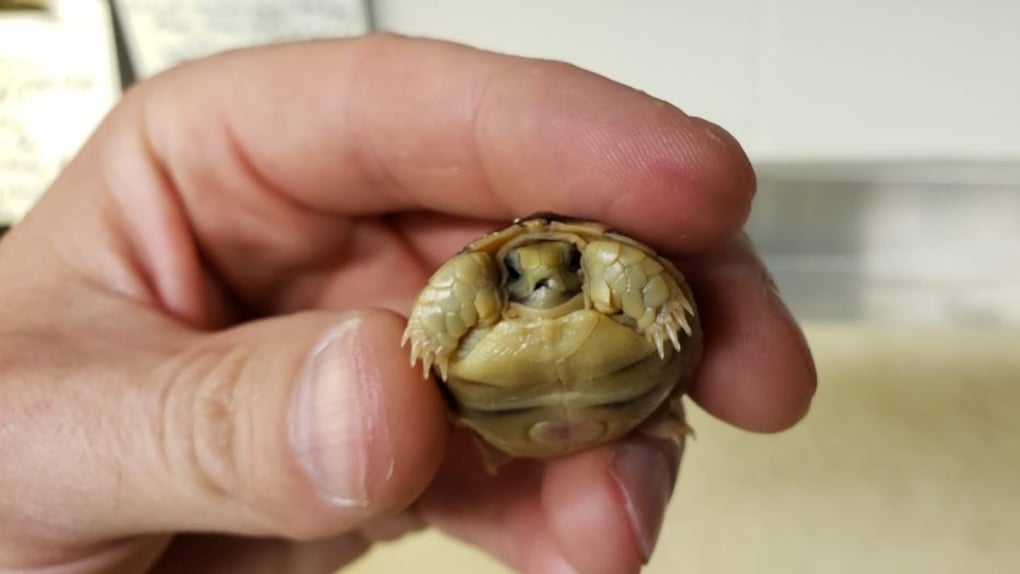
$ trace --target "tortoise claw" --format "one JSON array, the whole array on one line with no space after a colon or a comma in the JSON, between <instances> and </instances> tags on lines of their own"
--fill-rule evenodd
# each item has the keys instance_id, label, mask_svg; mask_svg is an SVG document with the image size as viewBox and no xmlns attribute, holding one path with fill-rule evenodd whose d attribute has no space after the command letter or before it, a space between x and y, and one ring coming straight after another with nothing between
<instances>
[{"instance_id":1,"label":"tortoise claw","mask_svg":"<svg viewBox=\"0 0 1020 574\"><path fill-rule=\"evenodd\" d=\"M427 332L419 329L415 329L413 325L409 325L405 331L401 343L402 348L410 341L411 345L410 358L410 363L413 368L420 360L422 364L422 377L428 379L434 365L437 369L443 381L448 380L449 353L435 340L430 339Z\"/></svg>"},{"instance_id":2,"label":"tortoise claw","mask_svg":"<svg viewBox=\"0 0 1020 574\"><path fill-rule=\"evenodd\" d=\"M652 324L645 329L646 338L655 345L661 359L665 358L664 351L665 340L669 340L676 352L680 352L682 347L679 335L681 330L689 337L693 331L686 316L689 305L684 298L678 300L671 300L661 307Z\"/></svg>"}]
</instances>

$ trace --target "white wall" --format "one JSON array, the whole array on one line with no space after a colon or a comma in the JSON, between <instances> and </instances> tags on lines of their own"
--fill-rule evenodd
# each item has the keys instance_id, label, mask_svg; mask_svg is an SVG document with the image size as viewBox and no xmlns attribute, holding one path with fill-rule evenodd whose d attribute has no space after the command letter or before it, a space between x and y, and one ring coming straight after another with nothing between
<instances>
[{"instance_id":1,"label":"white wall","mask_svg":"<svg viewBox=\"0 0 1020 574\"><path fill-rule=\"evenodd\" d=\"M1020 162L1020 2L1013 0L952 1L948 0L730 0L726 1L648 0L630 2L602 0L441 0L375 0L378 27L391 31L452 39L495 50L567 60L645 90L727 127L743 142L758 163L880 161Z\"/></svg>"}]
</instances>

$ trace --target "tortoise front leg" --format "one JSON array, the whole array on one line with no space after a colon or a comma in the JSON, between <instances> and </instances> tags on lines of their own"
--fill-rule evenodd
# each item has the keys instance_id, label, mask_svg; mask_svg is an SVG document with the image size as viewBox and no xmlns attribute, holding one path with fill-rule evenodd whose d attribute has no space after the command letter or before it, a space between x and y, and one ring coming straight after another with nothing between
<instances>
[{"instance_id":1,"label":"tortoise front leg","mask_svg":"<svg viewBox=\"0 0 1020 574\"><path fill-rule=\"evenodd\" d=\"M626 243L612 240L600 240L589 243L582 254L581 265L586 277L585 285L586 303L606 314L623 313L656 347L661 358L665 357L665 341L670 341L676 351L682 350L678 332L682 330L689 336L693 333L689 317L694 318L695 311L689 295L678 282L679 272L667 261Z\"/></svg>"},{"instance_id":2,"label":"tortoise front leg","mask_svg":"<svg viewBox=\"0 0 1020 574\"><path fill-rule=\"evenodd\" d=\"M488 326L494 324L500 317L503 305L499 289L500 274L492 258L483 252L461 253L452 258L439 268L419 295L415 303L401 342L401 346L411 343L411 365L415 365L420 358L423 364L423 376L427 377L433 365L437 366L443 381L447 380L450 357L457 347L461 338L471 329L477 326Z\"/></svg>"}]
</instances>

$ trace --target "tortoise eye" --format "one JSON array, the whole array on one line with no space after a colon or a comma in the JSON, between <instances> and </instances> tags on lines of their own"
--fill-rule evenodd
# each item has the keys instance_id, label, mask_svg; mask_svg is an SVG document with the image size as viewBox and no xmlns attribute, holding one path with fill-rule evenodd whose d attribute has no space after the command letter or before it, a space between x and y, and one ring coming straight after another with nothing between
<instances>
[{"instance_id":1,"label":"tortoise eye","mask_svg":"<svg viewBox=\"0 0 1020 574\"><path fill-rule=\"evenodd\" d=\"M567 258L567 263L569 271L578 271L581 266L581 253L579 249L575 246L570 246Z\"/></svg>"},{"instance_id":2,"label":"tortoise eye","mask_svg":"<svg viewBox=\"0 0 1020 574\"><path fill-rule=\"evenodd\" d=\"M510 281L514 281L520 278L522 274L519 263L519 260L516 252L511 252L503 258L503 265L507 272L508 278Z\"/></svg>"}]
</instances>

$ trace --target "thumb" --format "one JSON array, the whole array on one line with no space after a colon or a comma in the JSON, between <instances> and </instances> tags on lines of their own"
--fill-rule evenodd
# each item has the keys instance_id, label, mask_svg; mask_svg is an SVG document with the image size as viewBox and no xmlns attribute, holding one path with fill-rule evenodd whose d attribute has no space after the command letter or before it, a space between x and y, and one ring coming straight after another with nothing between
<instances>
[{"instance_id":1,"label":"thumb","mask_svg":"<svg viewBox=\"0 0 1020 574\"><path fill-rule=\"evenodd\" d=\"M76 398L60 401L61 409L79 409L70 415L78 426L80 440L40 446L49 478L26 489L44 504L61 509L72 530L99 540L151 532L198 531L308 539L338 533L409 505L422 491L438 467L445 445L444 411L438 391L411 368L399 345L403 321L386 310L342 313L312 312L254 322L220 333L181 336L171 352L129 369L137 380L127 382L119 377L74 382ZM61 499L73 495L73 504L61 505ZM90 401L82 393L102 395ZM123 359L111 365L132 363Z\"/></svg>"},{"instance_id":2,"label":"thumb","mask_svg":"<svg viewBox=\"0 0 1020 574\"><path fill-rule=\"evenodd\" d=\"M168 426L163 439L167 476L185 489L171 525L181 528L228 530L235 533L274 534L300 538L317 537L352 528L376 516L401 509L413 501L434 474L442 457L444 424L442 404L437 390L412 369L399 346L403 322L394 314L382 311L344 313L310 313L248 325L197 343L165 367L180 386L165 403L161 417Z\"/></svg>"}]
</instances>

